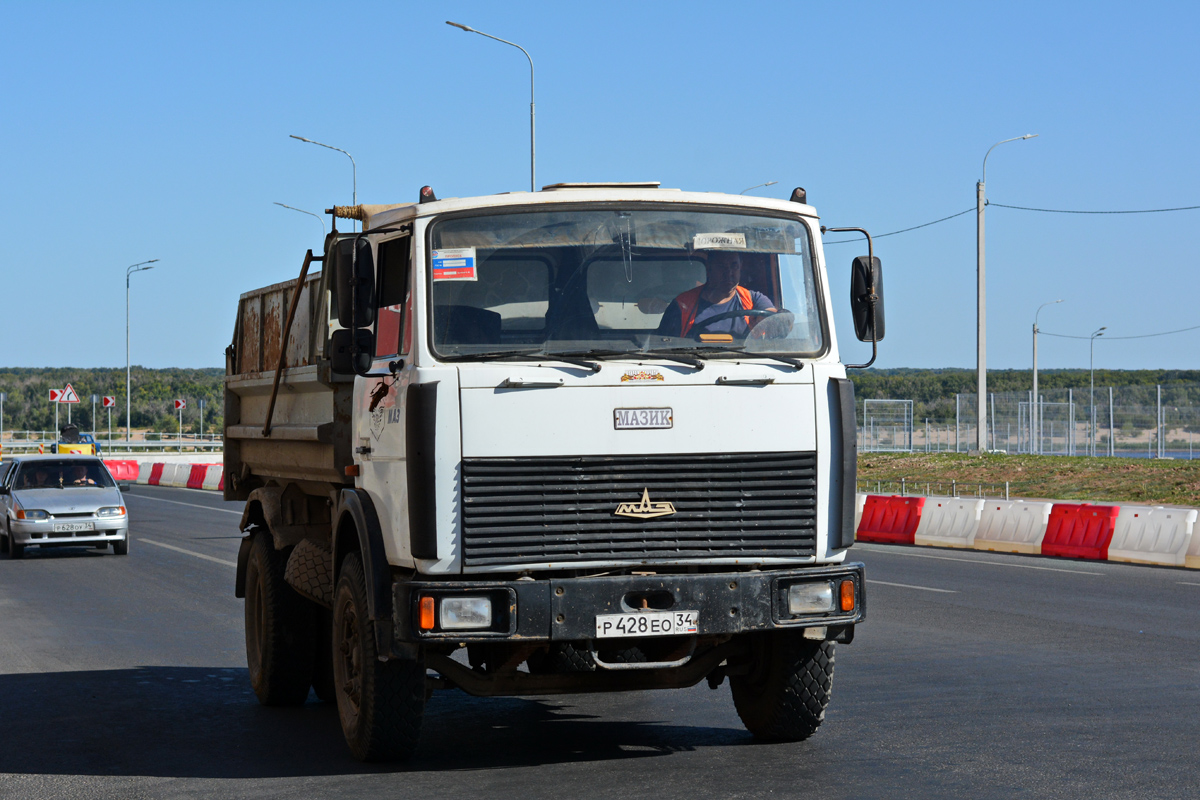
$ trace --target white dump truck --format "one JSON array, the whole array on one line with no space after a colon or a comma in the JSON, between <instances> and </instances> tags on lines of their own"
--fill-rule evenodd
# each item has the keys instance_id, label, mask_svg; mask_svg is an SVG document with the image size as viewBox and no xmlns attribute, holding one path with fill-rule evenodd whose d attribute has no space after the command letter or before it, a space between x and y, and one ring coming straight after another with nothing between
<instances>
[{"instance_id":1,"label":"white dump truck","mask_svg":"<svg viewBox=\"0 0 1200 800\"><path fill-rule=\"evenodd\" d=\"M235 594L245 599L247 661L254 690L264 705L297 705L310 695L335 702L350 751L361 760L399 760L412 754L435 688L494 696L674 689L729 681L734 706L749 731L761 740L803 740L820 726L830 697L836 642L849 643L865 613L864 566L846 559L854 538L856 435L853 390L839 356L818 215L799 188L789 201L664 189L650 184L556 184L539 191L440 200L425 186L414 204L330 208L336 224L319 257L308 251L299 278L242 294L226 365L225 497L245 501ZM865 236L867 254L853 261L851 306L857 337L874 345L883 336L882 271ZM361 232L336 230L338 218L361 221Z\"/></svg>"}]
</instances>

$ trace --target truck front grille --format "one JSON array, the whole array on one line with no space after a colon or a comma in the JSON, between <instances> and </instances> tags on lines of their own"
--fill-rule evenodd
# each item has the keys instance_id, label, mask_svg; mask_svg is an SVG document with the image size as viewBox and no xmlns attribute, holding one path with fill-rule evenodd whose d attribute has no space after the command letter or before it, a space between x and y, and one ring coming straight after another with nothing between
<instances>
[{"instance_id":1,"label":"truck front grille","mask_svg":"<svg viewBox=\"0 0 1200 800\"><path fill-rule=\"evenodd\" d=\"M650 561L717 558L810 557L815 555L816 513L816 455L810 452L463 459L462 465L463 551L465 566L513 565L550 562L564 564L591 561ZM668 502L675 512L650 519L616 515L619 504L632 504L626 511L662 511ZM642 507L643 496L651 505Z\"/></svg>"}]
</instances>

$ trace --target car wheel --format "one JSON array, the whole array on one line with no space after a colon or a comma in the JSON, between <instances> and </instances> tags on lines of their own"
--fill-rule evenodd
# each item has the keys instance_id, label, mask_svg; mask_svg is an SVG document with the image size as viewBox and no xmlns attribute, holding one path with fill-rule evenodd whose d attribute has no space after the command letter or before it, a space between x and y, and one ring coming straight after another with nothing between
<instances>
[{"instance_id":1,"label":"car wheel","mask_svg":"<svg viewBox=\"0 0 1200 800\"><path fill-rule=\"evenodd\" d=\"M20 560L24 554L24 545L19 544L12 540L10 535L8 546L8 557L12 560Z\"/></svg>"},{"instance_id":2,"label":"car wheel","mask_svg":"<svg viewBox=\"0 0 1200 800\"><path fill-rule=\"evenodd\" d=\"M127 555L129 551L129 536L127 532L125 537L119 541L115 541L112 543L114 555Z\"/></svg>"},{"instance_id":3,"label":"car wheel","mask_svg":"<svg viewBox=\"0 0 1200 800\"><path fill-rule=\"evenodd\" d=\"M373 625L368 616L364 573L358 553L349 553L343 563L334 595L333 622L333 677L338 710L344 735L354 757L361 761L399 761L411 756L418 743L424 709L426 676L423 659L380 661L377 653Z\"/></svg>"},{"instance_id":4,"label":"car wheel","mask_svg":"<svg viewBox=\"0 0 1200 800\"><path fill-rule=\"evenodd\" d=\"M298 594L283 578L289 551L278 551L270 534L264 530L254 534L245 573L245 628L247 663L252 686L261 704L271 706L298 706L306 702L313 680L313 665L315 648L315 605Z\"/></svg>"}]
</instances>

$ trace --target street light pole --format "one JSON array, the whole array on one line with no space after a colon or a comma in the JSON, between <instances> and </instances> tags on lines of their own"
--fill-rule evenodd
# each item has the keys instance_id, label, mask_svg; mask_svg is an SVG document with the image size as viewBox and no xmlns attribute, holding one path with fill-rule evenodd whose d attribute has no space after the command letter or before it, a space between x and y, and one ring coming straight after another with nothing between
<instances>
[{"instance_id":1,"label":"street light pole","mask_svg":"<svg viewBox=\"0 0 1200 800\"><path fill-rule=\"evenodd\" d=\"M992 150L1002 144L1013 141L1034 138L1038 134L1027 134L998 142L987 151L983 161L982 178L977 184L977 410L977 449L981 454L987 450L987 419L986 340L985 220L985 205L986 161Z\"/></svg>"},{"instance_id":2,"label":"street light pole","mask_svg":"<svg viewBox=\"0 0 1200 800\"><path fill-rule=\"evenodd\" d=\"M1031 446L1030 450L1031 454L1040 454L1041 445L1040 436L1038 436L1038 420L1040 404L1038 391L1037 342L1037 335L1039 331L1037 320L1041 310L1048 305L1063 303L1062 299L1041 304L1035 313L1035 321L1033 325L1033 347L1032 380L1033 396L1030 411L1031 439L1030 437Z\"/></svg>"},{"instance_id":3,"label":"street light pole","mask_svg":"<svg viewBox=\"0 0 1200 800\"><path fill-rule=\"evenodd\" d=\"M1089 454L1095 457L1095 433L1096 421L1094 401L1094 342L1096 338L1102 336L1107 326L1103 326L1091 334L1089 343L1090 351L1090 427L1090 441Z\"/></svg>"},{"instance_id":4,"label":"street light pole","mask_svg":"<svg viewBox=\"0 0 1200 800\"><path fill-rule=\"evenodd\" d=\"M288 135L292 138L306 143L310 143L343 153L351 160L352 166L352 205L357 206L356 179L356 163L350 153L340 148L295 135ZM289 205L284 207L292 208ZM357 229L356 224L355 222L355 230ZM310 212L301 212L304 213L312 213Z\"/></svg>"},{"instance_id":5,"label":"street light pole","mask_svg":"<svg viewBox=\"0 0 1200 800\"><path fill-rule=\"evenodd\" d=\"M531 74L530 79L531 83L530 98L531 152L531 175L530 192L536 192L536 174L535 119L534 66L530 55L524 48L517 44L472 28L463 24L447 21L447 25L460 29L466 32L472 32L514 47L520 50L528 58Z\"/></svg>"},{"instance_id":6,"label":"street light pole","mask_svg":"<svg viewBox=\"0 0 1200 800\"><path fill-rule=\"evenodd\" d=\"M128 444L131 440L130 431L131 398L130 394L131 386L130 345L130 277L132 273L148 270L154 268L150 264L156 263L158 258L128 266L126 274L126 307L127 312L126 317L127 382L126 391L127 405L126 428L126 440Z\"/></svg>"},{"instance_id":7,"label":"street light pole","mask_svg":"<svg viewBox=\"0 0 1200 800\"><path fill-rule=\"evenodd\" d=\"M748 192L754 189L766 187L777 184L779 181L770 181L753 186L747 188L738 193L740 195L744 195Z\"/></svg>"}]
</instances>

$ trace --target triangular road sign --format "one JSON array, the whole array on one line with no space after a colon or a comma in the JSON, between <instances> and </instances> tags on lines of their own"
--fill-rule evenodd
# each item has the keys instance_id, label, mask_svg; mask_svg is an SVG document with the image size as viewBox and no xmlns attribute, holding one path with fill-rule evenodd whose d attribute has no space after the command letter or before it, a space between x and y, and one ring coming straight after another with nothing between
<instances>
[{"instance_id":1,"label":"triangular road sign","mask_svg":"<svg viewBox=\"0 0 1200 800\"><path fill-rule=\"evenodd\" d=\"M58 400L61 403L76 404L80 403L80 398L69 382L62 391Z\"/></svg>"}]
</instances>

